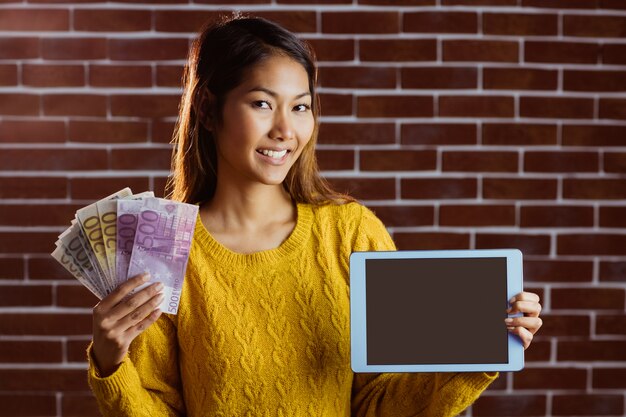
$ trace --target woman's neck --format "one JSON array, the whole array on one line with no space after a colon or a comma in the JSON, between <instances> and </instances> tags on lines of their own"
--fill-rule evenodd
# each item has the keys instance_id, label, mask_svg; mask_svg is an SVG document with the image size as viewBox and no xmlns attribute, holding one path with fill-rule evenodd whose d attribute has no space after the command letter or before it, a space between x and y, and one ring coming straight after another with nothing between
<instances>
[{"instance_id":1,"label":"woman's neck","mask_svg":"<svg viewBox=\"0 0 626 417\"><path fill-rule=\"evenodd\" d=\"M245 187L237 187L232 184L224 183L220 184L219 181L213 198L201 205L200 210L202 216L215 232L252 232L264 229L272 224L289 222L295 218L297 210L292 202L291 198L282 185L273 185L256 184Z\"/></svg>"}]
</instances>

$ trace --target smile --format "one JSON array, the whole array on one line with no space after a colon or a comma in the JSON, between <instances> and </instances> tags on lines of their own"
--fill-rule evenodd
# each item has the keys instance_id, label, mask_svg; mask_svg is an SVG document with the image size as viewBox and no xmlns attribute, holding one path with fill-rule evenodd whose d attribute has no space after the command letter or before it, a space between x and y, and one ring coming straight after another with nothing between
<instances>
[{"instance_id":1,"label":"smile","mask_svg":"<svg viewBox=\"0 0 626 417\"><path fill-rule=\"evenodd\" d=\"M259 149L255 151L259 155L260 159L271 165L278 166L285 164L291 151L285 149L281 151L277 151L265 149Z\"/></svg>"},{"instance_id":2,"label":"smile","mask_svg":"<svg viewBox=\"0 0 626 417\"><path fill-rule=\"evenodd\" d=\"M257 152L276 160L280 160L281 159L286 155L288 151L286 150L279 151L275 151L263 149L264 150L257 150Z\"/></svg>"}]
</instances>

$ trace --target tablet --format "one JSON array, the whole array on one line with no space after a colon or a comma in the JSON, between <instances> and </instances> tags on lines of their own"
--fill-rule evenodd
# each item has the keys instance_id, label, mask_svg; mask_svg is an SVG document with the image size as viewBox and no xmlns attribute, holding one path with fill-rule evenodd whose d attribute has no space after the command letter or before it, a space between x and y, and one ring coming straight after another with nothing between
<instances>
[{"instance_id":1,"label":"tablet","mask_svg":"<svg viewBox=\"0 0 626 417\"><path fill-rule=\"evenodd\" d=\"M516 371L522 369L524 364L524 350L521 340L508 332L504 319L508 316L506 311L510 306L507 301L522 290L522 253L516 249L497 249L493 250L457 250L353 252L350 257L351 365L354 372L441 372Z\"/></svg>"}]
</instances>

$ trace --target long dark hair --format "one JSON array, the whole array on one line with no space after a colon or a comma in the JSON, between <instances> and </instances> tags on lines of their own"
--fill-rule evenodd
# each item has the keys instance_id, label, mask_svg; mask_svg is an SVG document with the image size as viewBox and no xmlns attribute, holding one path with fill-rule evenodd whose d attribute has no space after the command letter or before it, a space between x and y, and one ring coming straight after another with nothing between
<instances>
[{"instance_id":1,"label":"long dark hair","mask_svg":"<svg viewBox=\"0 0 626 417\"><path fill-rule=\"evenodd\" d=\"M315 126L311 137L298 159L287 174L283 185L294 201L313 204L340 203L356 200L350 196L336 192L320 175L315 154L315 147L319 130L320 102L316 92L317 74L314 50L310 45L279 25L263 18L243 16L238 11L230 15L222 15L215 20L206 23L191 46L183 77L183 88L178 117L171 142L174 146L171 164L172 173L166 185L167 198L188 203L198 203L211 199L215 192L217 181L217 153L213 133L205 127L201 118L208 113L219 126L223 120L223 107L227 93L241 84L245 71L273 55L285 55L300 63L307 72ZM201 108L206 89L216 98L210 109Z\"/></svg>"}]
</instances>

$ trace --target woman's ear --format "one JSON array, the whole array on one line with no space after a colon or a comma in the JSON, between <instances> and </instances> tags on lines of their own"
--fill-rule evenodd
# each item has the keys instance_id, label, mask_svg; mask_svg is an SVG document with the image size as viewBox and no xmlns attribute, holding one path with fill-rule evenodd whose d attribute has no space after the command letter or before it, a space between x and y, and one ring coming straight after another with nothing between
<instances>
[{"instance_id":1,"label":"woman's ear","mask_svg":"<svg viewBox=\"0 0 626 417\"><path fill-rule=\"evenodd\" d=\"M216 101L215 95L209 91L209 89L205 87L202 90L200 97L197 113L201 123L208 131L212 131L213 127L214 119L214 109Z\"/></svg>"}]
</instances>

